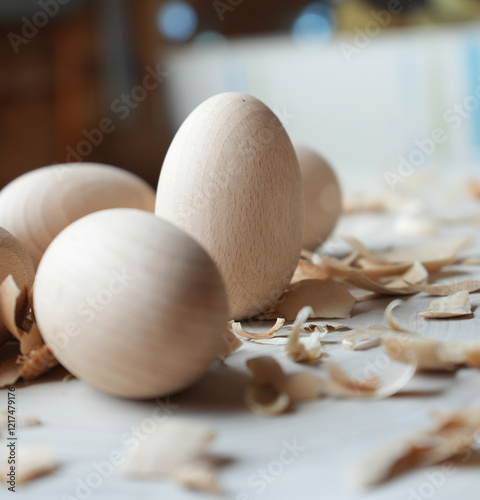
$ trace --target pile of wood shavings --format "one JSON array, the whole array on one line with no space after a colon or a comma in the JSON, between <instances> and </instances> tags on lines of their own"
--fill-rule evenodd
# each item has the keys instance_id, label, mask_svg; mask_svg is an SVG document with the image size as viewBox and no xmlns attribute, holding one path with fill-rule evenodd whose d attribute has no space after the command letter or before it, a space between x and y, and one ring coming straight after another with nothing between
<instances>
[{"instance_id":1,"label":"pile of wood shavings","mask_svg":"<svg viewBox=\"0 0 480 500\"><path fill-rule=\"evenodd\" d=\"M389 397L402 390L418 371L452 371L461 367L480 368L480 341L436 341L404 328L398 322L392 312L404 302L395 299L385 310L385 325L370 325L352 330L337 321L348 318L358 302L385 296L409 296L422 293L438 297L420 315L427 318L471 317L470 293L480 290L480 280L463 279L447 283L431 283L432 274L451 264L478 265L478 258L458 260L458 254L471 246L471 237L462 237L439 240L415 247L371 252L356 238L345 238L352 250L344 257L325 256L304 251L288 289L273 307L259 318L277 320L272 327L261 332L253 331L231 320L224 335L225 347L219 356L224 359L236 352L244 343L283 345L283 355L276 357L258 355L246 361L252 379L243 396L247 407L259 415L269 417L293 410L300 403L324 397L367 399L372 400ZM153 435L128 461L123 474L133 477L167 477L187 487L213 493L219 491L214 460L209 459L205 449L215 436L215 432L193 423L173 421ZM408 469L437 463L453 455L452 450L470 446L474 435L480 431L479 410L472 409L436 416L433 428L406 438L374 454L356 468L352 476L354 483L362 487L374 486ZM21 377L28 380L38 377L58 363L43 341L33 320L24 329L15 324L14 313L18 289L10 276L0 287L0 318L18 342L18 353L0 363L0 382L3 386L12 384ZM360 378L335 362L328 353L328 336L330 332L343 333L342 346L352 352L381 347L398 365L388 381L377 377ZM22 482L53 471L57 466L51 451L26 449L25 453L37 458L38 467L26 468ZM285 361L294 363L299 368L292 372Z\"/></svg>"}]
</instances>

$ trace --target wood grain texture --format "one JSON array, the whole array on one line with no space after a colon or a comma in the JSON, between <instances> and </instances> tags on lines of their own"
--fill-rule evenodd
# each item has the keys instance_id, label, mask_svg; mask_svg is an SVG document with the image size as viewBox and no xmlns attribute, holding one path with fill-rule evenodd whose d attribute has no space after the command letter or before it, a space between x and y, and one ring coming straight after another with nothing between
<instances>
[{"instance_id":1,"label":"wood grain texture","mask_svg":"<svg viewBox=\"0 0 480 500\"><path fill-rule=\"evenodd\" d=\"M185 387L202 375L220 351L227 320L228 307L225 289L220 274L206 252L184 232L152 214L133 209L113 209L90 214L65 229L49 247L38 268L34 291L34 304L39 328L47 344L62 364L75 375L93 386L111 394L137 399L166 395Z\"/></svg>"},{"instance_id":2,"label":"wood grain texture","mask_svg":"<svg viewBox=\"0 0 480 500\"><path fill-rule=\"evenodd\" d=\"M299 163L305 199L305 226L303 242L303 248L313 250L323 243L334 229L342 210L342 201L339 183L333 170L326 160L313 150L303 145L295 145L295 149Z\"/></svg>"},{"instance_id":3,"label":"wood grain texture","mask_svg":"<svg viewBox=\"0 0 480 500\"><path fill-rule=\"evenodd\" d=\"M71 223L87 214L109 208L136 208L154 212L155 194L152 188L143 180L131 173L112 166L88 163L75 163L73 164L60 164L35 170L22 175L4 188L0 193L0 224L18 238L28 251L36 268L45 250L57 234Z\"/></svg>"},{"instance_id":4,"label":"wood grain texture","mask_svg":"<svg viewBox=\"0 0 480 500\"><path fill-rule=\"evenodd\" d=\"M35 274L34 266L29 255L23 246L13 235L0 226L0 284L11 274L20 290L20 295L17 302L16 313L16 319L17 325L21 325L24 320L28 310L29 305L28 300L28 293L33 285ZM6 330L4 326L0 323L0 346L12 336Z\"/></svg>"},{"instance_id":5,"label":"wood grain texture","mask_svg":"<svg viewBox=\"0 0 480 500\"><path fill-rule=\"evenodd\" d=\"M294 273L301 249L303 230L304 206L298 162L289 137L278 119L270 109L253 97L238 93L225 93L210 98L194 110L179 129L166 156L160 177L157 194L156 214L179 226L196 239L210 254L222 273L228 292L231 317L237 319L249 317L266 309L282 294Z\"/></svg>"}]
</instances>

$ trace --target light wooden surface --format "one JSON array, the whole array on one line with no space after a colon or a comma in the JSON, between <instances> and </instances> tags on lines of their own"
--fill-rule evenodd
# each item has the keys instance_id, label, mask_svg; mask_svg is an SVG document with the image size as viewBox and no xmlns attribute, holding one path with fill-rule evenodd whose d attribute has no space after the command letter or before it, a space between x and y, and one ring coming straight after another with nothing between
<instances>
[{"instance_id":1,"label":"light wooden surface","mask_svg":"<svg viewBox=\"0 0 480 500\"><path fill-rule=\"evenodd\" d=\"M176 133L163 164L157 191L156 214L181 228L199 242L208 252L220 270L225 282L229 298L231 318L237 320L253 316L269 308L280 296L292 277L301 251L304 220L303 192L297 158L291 140L276 115L259 100L251 96L235 92L228 92L211 97L195 108Z\"/></svg>"},{"instance_id":2,"label":"light wooden surface","mask_svg":"<svg viewBox=\"0 0 480 500\"><path fill-rule=\"evenodd\" d=\"M435 410L448 410L480 405L480 371L463 369L453 374L416 377L399 395L386 400L372 402L326 398L298 405L294 412L274 418L263 418L246 411L242 401L242 393L247 380L245 362L249 357L264 354L278 354L278 358L288 371L305 369L287 360L280 348L246 343L223 364L217 363L208 375L188 391L161 402L132 402L107 396L76 380L37 383L17 389L18 414L39 416L44 426L18 430L18 447L28 443L46 442L54 447L61 465L56 473L28 484L17 492L15 498L43 500L80 498L75 493L80 481L85 482L95 470L95 465L108 460L113 452L122 452L138 432L137 428L153 417L164 418L175 416L199 420L217 429L218 437L211 447L213 453L232 460L220 470L220 481L225 493L224 498L237 500L258 499L278 500L298 498L305 500L403 500L431 498L442 500L457 498L473 499L478 497L480 460L476 454L468 463L456 462L452 474L443 475L441 466L415 470L367 493L358 493L351 489L346 480L350 468L377 447L430 424L429 413ZM395 313L401 324L426 336L442 339L471 339L480 337L478 310L480 294L470 295L474 309L472 318L452 320L427 320L417 315L433 299L422 294L406 298L406 303ZM208 497L183 490L168 481L134 481L121 478L116 467L113 471L106 467L107 476L95 490L81 498L111 500L138 498L184 500ZM403 237L398 231L396 221L401 215L354 215L343 218L335 233L360 236L372 248L423 241L424 237ZM326 347L330 356L350 370L382 369L384 357L379 349L357 353L346 351L337 342L342 334L328 334ZM351 326L361 326L373 323L384 324L383 311L392 297L355 304L352 319L341 321ZM431 195L412 195L410 204L430 199L431 205L447 211L458 181L437 184L429 183L426 189ZM477 244L464 255L479 255L480 249L479 228L471 223L443 227L437 236L472 234ZM438 278L446 281L455 279L456 272L480 279L479 266L461 267L451 266ZM282 466L278 465L284 449L294 441L301 449L295 459ZM0 410L6 408L6 391L0 391ZM457 211L463 202L461 198L450 205ZM341 246L332 243L328 248L334 253ZM469 209L479 210L476 202L469 205ZM266 472L269 482L259 477ZM326 373L321 364L316 370ZM3 436L0 445L2 449L6 440Z\"/></svg>"}]
</instances>

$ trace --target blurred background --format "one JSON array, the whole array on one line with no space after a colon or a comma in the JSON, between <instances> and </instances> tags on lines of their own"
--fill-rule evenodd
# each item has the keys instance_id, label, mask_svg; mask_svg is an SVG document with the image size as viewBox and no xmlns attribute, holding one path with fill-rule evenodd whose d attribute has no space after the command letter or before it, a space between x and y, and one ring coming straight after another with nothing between
<instances>
[{"instance_id":1,"label":"blurred background","mask_svg":"<svg viewBox=\"0 0 480 500\"><path fill-rule=\"evenodd\" d=\"M0 187L27 170L57 162L76 161L98 161L128 168L155 185L167 147L179 125L195 106L215 93L232 90L250 93L265 101L278 115L295 141L310 144L330 159L345 183L359 177L358 172L384 172L396 174L433 164L474 165L480 161L480 0L171 0L20 0L0 3Z\"/></svg>"}]
</instances>

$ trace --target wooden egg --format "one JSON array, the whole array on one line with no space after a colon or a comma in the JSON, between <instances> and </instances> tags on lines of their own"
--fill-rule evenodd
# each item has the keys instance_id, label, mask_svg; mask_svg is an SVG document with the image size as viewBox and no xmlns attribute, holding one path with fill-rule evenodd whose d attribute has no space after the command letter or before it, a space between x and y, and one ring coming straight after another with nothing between
<instances>
[{"instance_id":1,"label":"wooden egg","mask_svg":"<svg viewBox=\"0 0 480 500\"><path fill-rule=\"evenodd\" d=\"M17 301L16 312L16 321L17 325L22 325L29 308L28 293L33 284L35 276L35 272L33 264L29 255L21 243L8 231L0 226L0 284L11 274L16 284L20 290L20 294ZM0 344L9 337L4 326L0 322Z\"/></svg>"},{"instance_id":2,"label":"wooden egg","mask_svg":"<svg viewBox=\"0 0 480 500\"><path fill-rule=\"evenodd\" d=\"M34 170L19 177L4 188L0 193L0 224L18 238L28 251L36 268L44 252L55 236L72 222L90 213L109 208L137 208L153 212L155 203L155 194L153 189L139 177L125 170L112 166L90 163L59 164Z\"/></svg>"},{"instance_id":3,"label":"wooden egg","mask_svg":"<svg viewBox=\"0 0 480 500\"><path fill-rule=\"evenodd\" d=\"M77 377L110 394L130 398L141 399L167 395L184 388L204 374L221 349L228 316L228 306L225 288L219 272L207 253L191 238L179 229L152 214L135 209L112 209L88 215L69 226L54 239L40 262L34 287L34 305L39 328L47 344L60 362Z\"/></svg>"},{"instance_id":4,"label":"wooden egg","mask_svg":"<svg viewBox=\"0 0 480 500\"><path fill-rule=\"evenodd\" d=\"M293 146L284 128L273 112L260 101L251 96L234 92L217 95L205 101L190 114L175 135L164 161L157 190L156 213L184 230L193 237L207 250L222 273L228 293L231 317L237 319L247 318L268 309L282 294L288 285L296 267L301 251L304 220L304 204L298 162Z\"/></svg>"},{"instance_id":5,"label":"wooden egg","mask_svg":"<svg viewBox=\"0 0 480 500\"><path fill-rule=\"evenodd\" d=\"M305 146L296 145L295 149L298 158L302 179L305 202L305 227L303 239L303 247L312 251L323 243L332 232L340 216L342 209L342 198L339 183L333 170L326 160L313 150Z\"/></svg>"}]
</instances>

